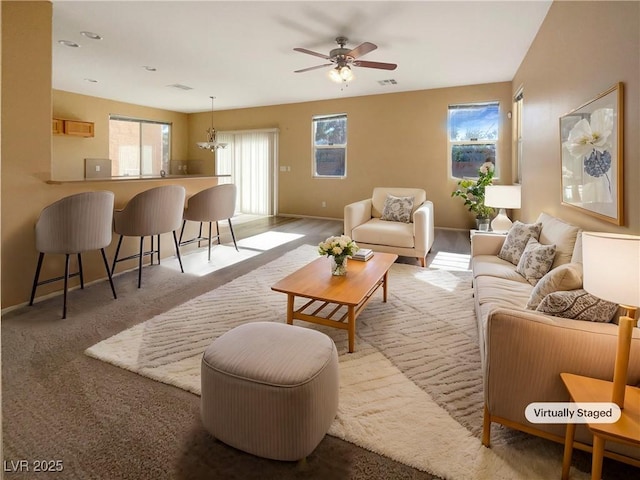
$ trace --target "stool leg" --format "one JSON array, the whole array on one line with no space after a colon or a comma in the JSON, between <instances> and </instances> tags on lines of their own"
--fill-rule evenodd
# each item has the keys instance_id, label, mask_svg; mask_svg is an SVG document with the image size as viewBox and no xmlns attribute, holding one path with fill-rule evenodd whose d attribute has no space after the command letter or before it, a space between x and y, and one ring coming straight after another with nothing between
<instances>
[{"instance_id":1,"label":"stool leg","mask_svg":"<svg viewBox=\"0 0 640 480\"><path fill-rule=\"evenodd\" d=\"M218 243L219 245L221 244L221 240L220 235L219 224L217 220L216 223L216 227Z\"/></svg>"},{"instance_id":2,"label":"stool leg","mask_svg":"<svg viewBox=\"0 0 640 480\"><path fill-rule=\"evenodd\" d=\"M200 222L199 224L198 241L198 248L202 247L201 246L201 242L200 240L202 237L202 232L203 222Z\"/></svg>"},{"instance_id":3,"label":"stool leg","mask_svg":"<svg viewBox=\"0 0 640 480\"><path fill-rule=\"evenodd\" d=\"M100 248L103 260L108 277L111 288L114 298L115 299L117 299L117 297L112 277L111 272L110 273L108 262L104 248Z\"/></svg>"},{"instance_id":4,"label":"stool leg","mask_svg":"<svg viewBox=\"0 0 640 480\"><path fill-rule=\"evenodd\" d=\"M77 255L79 273L80 279L80 283L81 289L84 289L84 281L82 263L81 255L79 252Z\"/></svg>"},{"instance_id":5,"label":"stool leg","mask_svg":"<svg viewBox=\"0 0 640 480\"><path fill-rule=\"evenodd\" d=\"M176 232L174 229L173 234L174 242L176 251L176 255L178 259L182 273L184 273L184 271L181 259L178 242L176 234Z\"/></svg>"},{"instance_id":6,"label":"stool leg","mask_svg":"<svg viewBox=\"0 0 640 480\"><path fill-rule=\"evenodd\" d=\"M143 247L144 237L142 236L141 235L140 240L139 256L138 277L138 288L141 288L141 281L143 257ZM153 235L152 238L153 240Z\"/></svg>"},{"instance_id":7,"label":"stool leg","mask_svg":"<svg viewBox=\"0 0 640 480\"><path fill-rule=\"evenodd\" d=\"M70 255L66 253L65 258L65 264L64 285L63 306L63 310L62 319L66 319L67 301L68 283L69 273L69 269Z\"/></svg>"},{"instance_id":8,"label":"stool leg","mask_svg":"<svg viewBox=\"0 0 640 480\"><path fill-rule=\"evenodd\" d=\"M236 251L239 251L237 245L235 236L231 220L231 218L229 218L228 221L233 241Z\"/></svg>"},{"instance_id":9,"label":"stool leg","mask_svg":"<svg viewBox=\"0 0 640 480\"><path fill-rule=\"evenodd\" d=\"M155 250L154 247L154 236L152 235L150 236L151 240L151 244L150 253L151 251L150 260L150 265L153 265L153 258ZM159 255L158 256L159 258Z\"/></svg>"},{"instance_id":10,"label":"stool leg","mask_svg":"<svg viewBox=\"0 0 640 480\"><path fill-rule=\"evenodd\" d=\"M158 264L159 266L161 261L160 258L160 238L161 238L159 233L157 236L157 252ZM174 233L174 239L175 237L175 231Z\"/></svg>"},{"instance_id":11,"label":"stool leg","mask_svg":"<svg viewBox=\"0 0 640 480\"><path fill-rule=\"evenodd\" d=\"M115 271L115 267L116 265L119 252L123 238L123 235L120 235L115 254L112 265L111 272L111 274L112 276Z\"/></svg>"},{"instance_id":12,"label":"stool leg","mask_svg":"<svg viewBox=\"0 0 640 480\"><path fill-rule=\"evenodd\" d=\"M208 261L212 260L211 259L211 251L212 231L212 222L209 222L209 226L208 243Z\"/></svg>"},{"instance_id":13,"label":"stool leg","mask_svg":"<svg viewBox=\"0 0 640 480\"><path fill-rule=\"evenodd\" d=\"M29 306L33 305L35 295L38 284L39 277L44 256L44 253L40 252L34 279L31 295L30 299Z\"/></svg>"},{"instance_id":14,"label":"stool leg","mask_svg":"<svg viewBox=\"0 0 640 480\"><path fill-rule=\"evenodd\" d=\"M182 240L184 231L186 224L186 220L183 220L181 229L179 239L179 245L182 245Z\"/></svg>"}]
</instances>

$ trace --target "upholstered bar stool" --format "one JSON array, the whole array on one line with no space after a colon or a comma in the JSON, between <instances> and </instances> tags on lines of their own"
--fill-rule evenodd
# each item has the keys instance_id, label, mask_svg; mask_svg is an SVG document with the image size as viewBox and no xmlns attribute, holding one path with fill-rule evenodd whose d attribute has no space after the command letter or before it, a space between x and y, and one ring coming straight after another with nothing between
<instances>
[{"instance_id":1,"label":"upholstered bar stool","mask_svg":"<svg viewBox=\"0 0 640 480\"><path fill-rule=\"evenodd\" d=\"M138 257L138 288L141 287L143 256L151 255L151 264L153 264L153 255L156 254L160 265L160 234L172 232L175 248L181 270L184 274L176 232L180 228L186 193L184 187L176 185L168 185L150 189L142 192L133 197L122 210L114 211L114 232L120 235L112 265L111 273L114 274L116 263ZM139 248L139 253L122 258L118 258L121 245L124 236L140 237ZM144 251L144 239L147 235L151 237L151 247L150 251ZM154 247L154 236L157 236L157 247Z\"/></svg>"},{"instance_id":2,"label":"upholstered bar stool","mask_svg":"<svg viewBox=\"0 0 640 480\"><path fill-rule=\"evenodd\" d=\"M48 206L42 210L35 227L36 249L40 252L35 274L29 305L33 305L36 290L38 286L60 280L64 280L64 293L62 319L66 318L67 304L68 281L70 277L80 276L80 287L84 289L84 281L81 254L87 251L100 249L114 298L117 298L104 248L111 243L114 194L108 191L97 191L77 194L66 197ZM65 254L65 270L64 275L39 282L40 273L45 254ZM69 273L70 259L71 254L77 254L78 271L74 273Z\"/></svg>"},{"instance_id":3,"label":"upholstered bar stool","mask_svg":"<svg viewBox=\"0 0 640 480\"><path fill-rule=\"evenodd\" d=\"M187 204L187 208L184 210L182 227L180 235L180 245L186 245L197 241L199 247L201 241L208 240L208 260L211 260L211 243L213 238L217 238L219 244L221 243L220 238L219 221L228 220L230 231L236 251L238 251L237 245L231 219L235 213L236 197L237 189L235 184L223 184L208 188L197 193L188 199ZM183 235L187 220L200 222L198 237L188 240L183 240ZM203 222L209 222L209 228L208 237L202 237L202 226ZM212 238L212 224L215 221L217 234Z\"/></svg>"}]
</instances>

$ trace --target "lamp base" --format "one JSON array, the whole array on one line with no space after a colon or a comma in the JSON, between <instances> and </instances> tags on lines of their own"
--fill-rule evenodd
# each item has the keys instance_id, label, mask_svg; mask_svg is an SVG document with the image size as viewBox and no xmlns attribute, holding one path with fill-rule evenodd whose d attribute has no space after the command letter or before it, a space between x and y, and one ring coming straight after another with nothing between
<instances>
[{"instance_id":1,"label":"lamp base","mask_svg":"<svg viewBox=\"0 0 640 480\"><path fill-rule=\"evenodd\" d=\"M512 221L507 217L505 208L500 208L499 212L496 216L491 223L491 227L493 231L500 232L505 232L509 230L512 225Z\"/></svg>"}]
</instances>

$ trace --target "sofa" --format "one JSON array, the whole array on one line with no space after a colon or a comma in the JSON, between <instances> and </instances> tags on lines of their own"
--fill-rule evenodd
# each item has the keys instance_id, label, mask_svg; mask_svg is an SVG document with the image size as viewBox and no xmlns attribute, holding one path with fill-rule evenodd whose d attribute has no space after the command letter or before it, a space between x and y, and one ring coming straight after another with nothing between
<instances>
[{"instance_id":1,"label":"sofa","mask_svg":"<svg viewBox=\"0 0 640 480\"><path fill-rule=\"evenodd\" d=\"M471 248L475 309L477 318L484 384L484 400L483 445L490 446L491 423L496 423L561 443L564 442L565 424L532 424L525 418L525 409L531 402L568 402L569 397L559 375L565 372L608 380L612 380L618 334L616 321L620 312L615 304L611 320L588 321L557 316L526 307L541 291L517 271L517 265L499 257L507 236L502 235L474 234L471 239ZM565 285L559 284L560 292L548 293L549 298L581 292L581 229L543 212L536 221L540 226L538 241L543 245L556 245L555 257L548 273L539 280L542 287L550 283L543 280L564 275ZM605 455L640 467L640 449L614 442L607 442ZM628 384L640 386L640 329L634 328L628 374ZM574 447L590 452L592 437L585 425L577 425ZM566 280L566 271L573 271L573 279Z\"/></svg>"},{"instance_id":2,"label":"sofa","mask_svg":"<svg viewBox=\"0 0 640 480\"><path fill-rule=\"evenodd\" d=\"M424 189L408 188L376 187L373 191L372 197L349 204L344 209L344 234L350 237L362 248L366 248L380 252L393 253L398 255L417 258L422 266L426 266L426 256L434 242L434 214L433 203L426 198L426 193ZM390 197L411 199L410 211L407 211L403 221L390 221L385 219L385 208Z\"/></svg>"}]
</instances>

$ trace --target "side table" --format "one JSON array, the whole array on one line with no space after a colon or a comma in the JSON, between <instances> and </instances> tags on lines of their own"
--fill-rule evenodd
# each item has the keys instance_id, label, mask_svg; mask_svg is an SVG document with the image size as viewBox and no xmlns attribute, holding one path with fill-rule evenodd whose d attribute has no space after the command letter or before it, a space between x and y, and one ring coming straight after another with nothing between
<instances>
[{"instance_id":1,"label":"side table","mask_svg":"<svg viewBox=\"0 0 640 480\"><path fill-rule=\"evenodd\" d=\"M604 447L606 441L614 441L640 447L640 388L627 385L625 391L624 407L619 420L614 423L586 423L593 436L592 467L591 480L601 480ZM561 372L561 378L564 383L572 402L611 402L613 382ZM567 423L562 470L562 480L568 480L571 461L576 423Z\"/></svg>"},{"instance_id":2,"label":"side table","mask_svg":"<svg viewBox=\"0 0 640 480\"><path fill-rule=\"evenodd\" d=\"M474 229L470 229L470 238L474 236L475 234L492 235L503 236L507 236L508 232L509 231L492 231L494 230L488 231Z\"/></svg>"}]
</instances>

